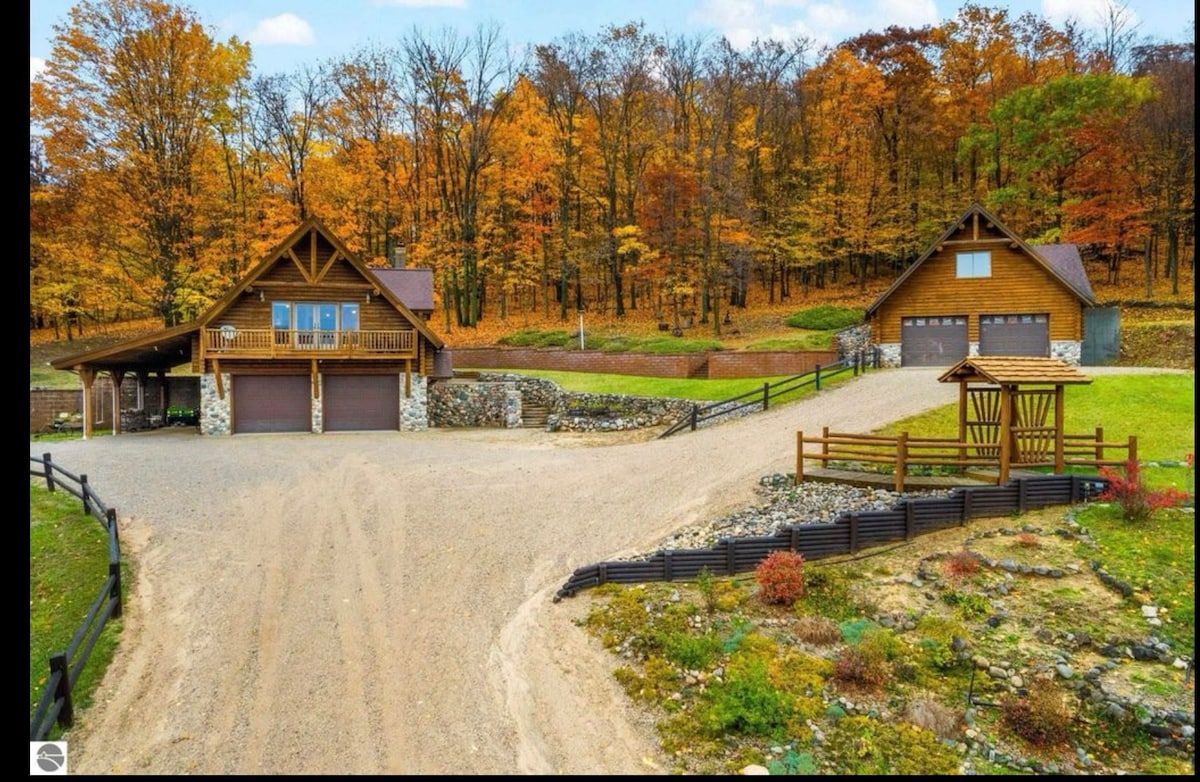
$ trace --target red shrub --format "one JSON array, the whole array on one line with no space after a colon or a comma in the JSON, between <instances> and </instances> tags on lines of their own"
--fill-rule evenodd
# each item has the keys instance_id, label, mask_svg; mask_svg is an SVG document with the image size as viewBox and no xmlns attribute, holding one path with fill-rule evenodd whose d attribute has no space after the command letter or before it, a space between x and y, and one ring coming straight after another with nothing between
<instances>
[{"instance_id":1,"label":"red shrub","mask_svg":"<svg viewBox=\"0 0 1200 782\"><path fill-rule=\"evenodd\" d=\"M1109 487L1097 498L1102 501L1116 503L1122 510L1124 518L1129 521L1145 521L1153 512L1162 508L1178 506L1188 499L1188 494L1172 488L1157 490L1148 488L1141 480L1140 467L1136 460L1125 461L1123 475L1115 470L1105 467L1100 468L1100 476L1108 481Z\"/></svg>"},{"instance_id":2,"label":"red shrub","mask_svg":"<svg viewBox=\"0 0 1200 782\"><path fill-rule=\"evenodd\" d=\"M757 566L755 575L759 588L759 596L765 603L790 605L803 596L805 591L805 582L803 570L804 559L799 553L788 551L778 551L772 553Z\"/></svg>"},{"instance_id":3,"label":"red shrub","mask_svg":"<svg viewBox=\"0 0 1200 782\"><path fill-rule=\"evenodd\" d=\"M976 574L980 569L979 559L971 551L964 549L948 555L944 563L944 571L947 577L955 581Z\"/></svg>"}]
</instances>

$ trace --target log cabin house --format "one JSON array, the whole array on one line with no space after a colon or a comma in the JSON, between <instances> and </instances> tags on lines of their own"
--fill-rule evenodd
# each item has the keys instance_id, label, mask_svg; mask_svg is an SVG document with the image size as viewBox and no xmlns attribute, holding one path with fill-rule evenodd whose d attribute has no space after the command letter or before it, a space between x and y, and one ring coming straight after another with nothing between
<instances>
[{"instance_id":1,"label":"log cabin house","mask_svg":"<svg viewBox=\"0 0 1200 782\"><path fill-rule=\"evenodd\" d=\"M151 372L161 378L173 368L188 363L200 377L200 432L213 435L254 432L319 432L341 430L422 430L428 427L427 383L449 354L439 354L444 344L426 324L433 307L432 272L427 269L369 269L316 219L307 220L197 320L52 362L55 367L79 372L87 400L96 373L108 372L118 393L123 379L135 377L140 386ZM90 435L91 417L85 404L84 433Z\"/></svg>"},{"instance_id":2,"label":"log cabin house","mask_svg":"<svg viewBox=\"0 0 1200 782\"><path fill-rule=\"evenodd\" d=\"M1081 363L1085 311L1096 304L1077 246L1070 244L1029 246L976 202L865 311L882 366L950 366L969 356L990 355L1054 357L1074 366Z\"/></svg>"}]
</instances>

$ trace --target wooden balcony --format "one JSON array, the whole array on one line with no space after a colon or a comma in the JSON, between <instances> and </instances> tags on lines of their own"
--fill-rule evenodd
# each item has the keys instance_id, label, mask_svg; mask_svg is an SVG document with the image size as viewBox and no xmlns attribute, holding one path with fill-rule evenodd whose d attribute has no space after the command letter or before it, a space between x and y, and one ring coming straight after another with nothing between
<instances>
[{"instance_id":1,"label":"wooden balcony","mask_svg":"<svg viewBox=\"0 0 1200 782\"><path fill-rule=\"evenodd\" d=\"M274 329L248 329L224 327L204 330L205 353L212 356L225 356L245 358L307 357L336 358L381 358L412 357L416 355L416 330L396 330L310 331Z\"/></svg>"}]
</instances>

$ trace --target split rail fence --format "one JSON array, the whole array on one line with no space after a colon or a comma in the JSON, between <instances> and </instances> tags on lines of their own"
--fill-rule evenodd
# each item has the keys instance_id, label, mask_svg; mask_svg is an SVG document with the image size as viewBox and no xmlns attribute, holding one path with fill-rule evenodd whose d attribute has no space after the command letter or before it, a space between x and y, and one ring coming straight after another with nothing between
<instances>
[{"instance_id":1,"label":"split rail fence","mask_svg":"<svg viewBox=\"0 0 1200 782\"><path fill-rule=\"evenodd\" d=\"M40 458L31 457L30 475L44 478L49 492L61 488L81 500L84 512L96 519L106 529L109 560L107 575L96 597L76 632L65 650L51 655L49 662L50 675L30 723L30 741L41 741L47 737L56 724L72 726L74 713L72 691L102 631L109 620L121 616L120 552L116 510L106 506L90 485L85 474L76 475L53 463L48 452Z\"/></svg>"}]
</instances>

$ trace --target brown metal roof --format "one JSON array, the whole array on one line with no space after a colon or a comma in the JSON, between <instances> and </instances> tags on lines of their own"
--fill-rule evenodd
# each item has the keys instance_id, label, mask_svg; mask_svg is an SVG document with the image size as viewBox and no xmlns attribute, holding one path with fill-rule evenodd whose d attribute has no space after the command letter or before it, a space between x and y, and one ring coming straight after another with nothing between
<instances>
[{"instance_id":1,"label":"brown metal roof","mask_svg":"<svg viewBox=\"0 0 1200 782\"><path fill-rule=\"evenodd\" d=\"M387 268L369 268L370 273L412 311L430 311L434 310L433 285L433 273L431 269L425 268L395 269Z\"/></svg>"},{"instance_id":2,"label":"brown metal roof","mask_svg":"<svg viewBox=\"0 0 1200 782\"><path fill-rule=\"evenodd\" d=\"M1033 245L1032 249L1044 260L1051 269L1073 289L1087 299L1094 301L1094 296L1077 244L1046 244L1044 245Z\"/></svg>"},{"instance_id":3,"label":"brown metal roof","mask_svg":"<svg viewBox=\"0 0 1200 782\"><path fill-rule=\"evenodd\" d=\"M1072 366L1058 359L1041 357L999 356L973 356L964 359L939 377L939 382L983 382L998 385L1059 385L1092 383L1091 379Z\"/></svg>"}]
</instances>

